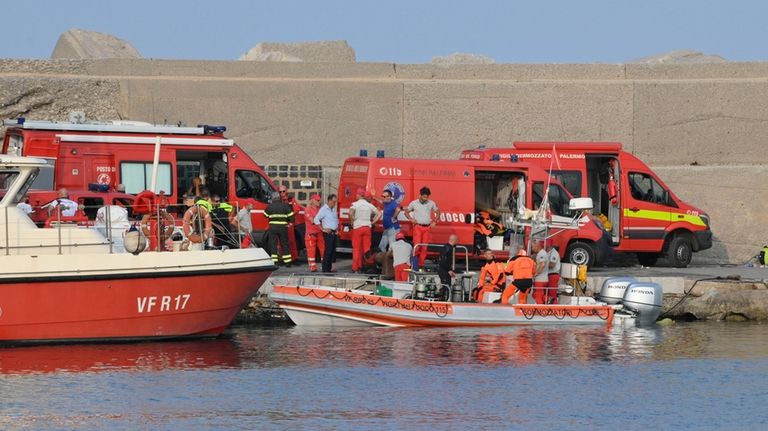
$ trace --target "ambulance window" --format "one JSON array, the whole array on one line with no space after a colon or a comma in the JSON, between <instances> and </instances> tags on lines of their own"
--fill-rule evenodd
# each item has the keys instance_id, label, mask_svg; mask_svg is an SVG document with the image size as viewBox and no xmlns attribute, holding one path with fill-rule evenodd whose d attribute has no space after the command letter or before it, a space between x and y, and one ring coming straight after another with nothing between
<instances>
[{"instance_id":1,"label":"ambulance window","mask_svg":"<svg viewBox=\"0 0 768 431\"><path fill-rule=\"evenodd\" d=\"M236 190L236 194L238 198L252 198L260 202L269 203L272 194L276 191L269 182L269 181L257 172L246 170L238 170L235 172Z\"/></svg>"},{"instance_id":2,"label":"ambulance window","mask_svg":"<svg viewBox=\"0 0 768 431\"><path fill-rule=\"evenodd\" d=\"M649 175L644 173L629 173L628 177L631 195L634 199L657 204L676 207L677 206L670 196L667 190L662 187L656 180Z\"/></svg>"},{"instance_id":3,"label":"ambulance window","mask_svg":"<svg viewBox=\"0 0 768 431\"><path fill-rule=\"evenodd\" d=\"M549 185L549 202L550 210L553 215L568 217L573 217L573 213L569 208L570 197L564 189L558 185ZM542 182L533 183L533 199L534 209L538 209L540 206L543 199L543 192L544 186Z\"/></svg>"},{"instance_id":4,"label":"ambulance window","mask_svg":"<svg viewBox=\"0 0 768 431\"><path fill-rule=\"evenodd\" d=\"M149 189L151 185L153 164L144 162L120 162L120 177L127 193L136 194ZM168 163L160 163L158 167L157 179L155 192L164 191L168 194L174 194L172 183L171 165Z\"/></svg>"},{"instance_id":5,"label":"ambulance window","mask_svg":"<svg viewBox=\"0 0 768 431\"><path fill-rule=\"evenodd\" d=\"M568 191L572 196L576 197L581 196L582 180L582 176L580 171L551 171L551 175L561 183Z\"/></svg>"}]
</instances>

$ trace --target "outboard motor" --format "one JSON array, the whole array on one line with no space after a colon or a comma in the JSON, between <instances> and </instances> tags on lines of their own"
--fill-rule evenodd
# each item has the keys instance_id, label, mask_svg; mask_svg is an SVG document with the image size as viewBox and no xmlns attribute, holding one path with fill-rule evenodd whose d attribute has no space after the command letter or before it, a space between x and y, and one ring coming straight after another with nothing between
<instances>
[{"instance_id":1,"label":"outboard motor","mask_svg":"<svg viewBox=\"0 0 768 431\"><path fill-rule=\"evenodd\" d=\"M634 277L610 277L605 280L600 290L598 299L608 304L617 304L621 302L625 295L625 292L629 285L638 282Z\"/></svg>"},{"instance_id":2,"label":"outboard motor","mask_svg":"<svg viewBox=\"0 0 768 431\"><path fill-rule=\"evenodd\" d=\"M654 324L660 314L662 309L663 293L663 289L658 283L648 282L634 282L629 285L625 292L622 302L625 309L637 314L636 321L636 326L648 326Z\"/></svg>"}]
</instances>

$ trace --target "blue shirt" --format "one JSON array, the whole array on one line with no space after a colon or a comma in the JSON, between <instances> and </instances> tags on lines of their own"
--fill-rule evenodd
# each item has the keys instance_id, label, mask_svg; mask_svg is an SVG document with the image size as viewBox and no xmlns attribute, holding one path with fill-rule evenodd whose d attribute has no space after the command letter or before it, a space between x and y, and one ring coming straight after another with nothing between
<instances>
[{"instance_id":1,"label":"blue shirt","mask_svg":"<svg viewBox=\"0 0 768 431\"><path fill-rule=\"evenodd\" d=\"M313 220L315 224L321 224L322 228L325 229L337 230L339 226L339 221L338 216L335 210L331 208L326 204L321 207L318 213Z\"/></svg>"},{"instance_id":2,"label":"blue shirt","mask_svg":"<svg viewBox=\"0 0 768 431\"><path fill-rule=\"evenodd\" d=\"M392 221L395 212L399 205L397 201L393 200L388 203L384 205L383 216L382 221L384 229L389 229L393 228L399 231L400 227L399 221Z\"/></svg>"}]
</instances>

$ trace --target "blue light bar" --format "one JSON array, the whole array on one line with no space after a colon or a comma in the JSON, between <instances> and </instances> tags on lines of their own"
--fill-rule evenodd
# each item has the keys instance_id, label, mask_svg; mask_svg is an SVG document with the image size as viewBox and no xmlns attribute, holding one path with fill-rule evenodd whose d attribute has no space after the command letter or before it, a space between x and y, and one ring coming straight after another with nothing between
<instances>
[{"instance_id":1,"label":"blue light bar","mask_svg":"<svg viewBox=\"0 0 768 431\"><path fill-rule=\"evenodd\" d=\"M492 161L499 161L500 159L500 155L498 154L493 154L490 159Z\"/></svg>"},{"instance_id":2,"label":"blue light bar","mask_svg":"<svg viewBox=\"0 0 768 431\"><path fill-rule=\"evenodd\" d=\"M367 149L360 149L359 152L359 156L362 157L368 157L368 153Z\"/></svg>"},{"instance_id":3,"label":"blue light bar","mask_svg":"<svg viewBox=\"0 0 768 431\"><path fill-rule=\"evenodd\" d=\"M384 158L385 156L385 151L383 150L377 150L376 155L377 158Z\"/></svg>"}]
</instances>

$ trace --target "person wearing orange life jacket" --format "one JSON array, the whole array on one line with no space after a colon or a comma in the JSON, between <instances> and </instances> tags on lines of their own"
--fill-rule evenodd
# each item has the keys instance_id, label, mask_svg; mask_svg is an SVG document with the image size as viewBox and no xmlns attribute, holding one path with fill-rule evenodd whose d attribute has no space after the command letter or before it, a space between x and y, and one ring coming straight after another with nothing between
<instances>
[{"instance_id":1,"label":"person wearing orange life jacket","mask_svg":"<svg viewBox=\"0 0 768 431\"><path fill-rule=\"evenodd\" d=\"M523 304L527 303L528 292L533 285L533 277L536 264L534 260L530 258L522 247L518 251L517 256L508 262L505 269L506 273L511 274L514 280L505 288L500 300L501 304L508 305L511 298L515 292L519 292L518 303Z\"/></svg>"},{"instance_id":2,"label":"person wearing orange life jacket","mask_svg":"<svg viewBox=\"0 0 768 431\"><path fill-rule=\"evenodd\" d=\"M311 272L317 272L318 268L317 263L317 257L324 255L324 244L323 233L319 225L314 224L314 220L319 211L321 203L321 198L319 194L313 194L310 199L305 208L305 223L306 227L305 234L305 243L308 263ZM317 252L318 248L320 252L318 256Z\"/></svg>"},{"instance_id":3,"label":"person wearing orange life jacket","mask_svg":"<svg viewBox=\"0 0 768 431\"><path fill-rule=\"evenodd\" d=\"M487 249L483 252L486 263L481 270L476 289L473 290L473 299L477 302L482 302L484 294L497 291L502 291L504 287L506 278L505 267L503 263L495 261L492 250Z\"/></svg>"}]
</instances>

